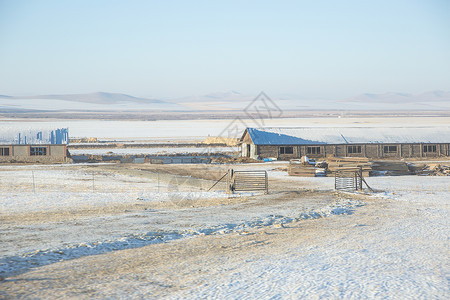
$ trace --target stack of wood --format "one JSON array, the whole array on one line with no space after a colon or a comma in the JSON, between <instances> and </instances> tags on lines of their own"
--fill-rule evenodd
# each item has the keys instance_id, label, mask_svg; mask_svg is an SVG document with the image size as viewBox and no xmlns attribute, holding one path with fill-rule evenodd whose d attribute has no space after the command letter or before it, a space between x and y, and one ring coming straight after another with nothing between
<instances>
[{"instance_id":1,"label":"stack of wood","mask_svg":"<svg viewBox=\"0 0 450 300\"><path fill-rule=\"evenodd\" d=\"M290 160L290 163L288 169L288 173L290 176L311 177L315 177L316 175L316 171L315 162L314 164L310 163L308 159L304 159L302 158L301 160L297 159L294 159Z\"/></svg>"},{"instance_id":2,"label":"stack of wood","mask_svg":"<svg viewBox=\"0 0 450 300\"><path fill-rule=\"evenodd\" d=\"M372 171L372 163L368 161L370 160L368 158L358 157L327 157L328 168L328 172L334 175L337 169L340 168L354 168L358 167L362 168L362 173L363 177L367 177L370 176L370 172Z\"/></svg>"},{"instance_id":3,"label":"stack of wood","mask_svg":"<svg viewBox=\"0 0 450 300\"><path fill-rule=\"evenodd\" d=\"M433 171L433 175L436 176L450 176L450 166L443 165L439 164L434 165L436 166L429 165L430 169Z\"/></svg>"},{"instance_id":4,"label":"stack of wood","mask_svg":"<svg viewBox=\"0 0 450 300\"><path fill-rule=\"evenodd\" d=\"M450 176L450 166L443 165L441 164L436 163L434 164L410 164L409 166L415 174L419 175L438 176Z\"/></svg>"},{"instance_id":5,"label":"stack of wood","mask_svg":"<svg viewBox=\"0 0 450 300\"><path fill-rule=\"evenodd\" d=\"M398 161L374 161L372 165L372 169L383 175L399 176L404 175L411 175L412 173L406 162Z\"/></svg>"},{"instance_id":6,"label":"stack of wood","mask_svg":"<svg viewBox=\"0 0 450 300\"><path fill-rule=\"evenodd\" d=\"M412 174L422 174L428 169L428 165L427 165L423 163L409 163L408 166L409 169Z\"/></svg>"}]
</instances>

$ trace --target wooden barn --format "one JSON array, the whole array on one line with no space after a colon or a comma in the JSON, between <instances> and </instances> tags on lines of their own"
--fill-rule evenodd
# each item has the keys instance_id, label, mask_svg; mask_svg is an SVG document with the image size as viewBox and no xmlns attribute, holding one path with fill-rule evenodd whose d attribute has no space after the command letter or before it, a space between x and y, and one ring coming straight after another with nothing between
<instances>
[{"instance_id":1,"label":"wooden barn","mask_svg":"<svg viewBox=\"0 0 450 300\"><path fill-rule=\"evenodd\" d=\"M68 135L68 129L57 129L55 130L28 130L24 131L6 130L0 130L0 163L62 163L68 161L67 153Z\"/></svg>"},{"instance_id":2,"label":"wooden barn","mask_svg":"<svg viewBox=\"0 0 450 300\"><path fill-rule=\"evenodd\" d=\"M450 127L431 127L409 128L402 127L394 128L370 128L354 127L342 128L300 127L266 127L262 128L246 128L240 140L242 156L258 159L273 158L280 160L288 160L298 158L305 155L312 158L319 158L330 156L380 158L389 158L393 159L404 158L437 157L450 156Z\"/></svg>"}]
</instances>

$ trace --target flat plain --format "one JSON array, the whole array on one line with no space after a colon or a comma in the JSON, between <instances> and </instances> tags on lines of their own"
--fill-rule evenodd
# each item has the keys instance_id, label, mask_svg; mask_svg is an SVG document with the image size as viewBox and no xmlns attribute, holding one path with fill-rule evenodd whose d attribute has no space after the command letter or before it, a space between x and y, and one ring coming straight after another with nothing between
<instances>
[{"instance_id":1,"label":"flat plain","mask_svg":"<svg viewBox=\"0 0 450 300\"><path fill-rule=\"evenodd\" d=\"M375 189L375 193L344 193L334 191L334 178L308 178L287 176L287 162L245 164L194 164L172 165L128 164L0 165L0 230L1 236L0 275L5 278L0 283L0 296L7 299L26 298L254 298L362 298L443 299L448 297L450 270L448 256L449 243L450 177L422 176L383 176L366 178L369 185ZM207 191L229 168L240 170L266 170L269 175L269 195L253 192L230 195L226 193L224 182ZM360 118L343 121L338 119L322 121L302 120L294 124L315 124L328 126L337 120L341 126L355 126L359 124L386 125L386 119ZM438 119L422 117L408 120L389 119L389 124L412 124L416 126L448 126L448 118ZM288 119L273 124L292 124ZM442 158L439 163L449 164L448 159ZM192 136L202 137L202 131ZM116 126L110 126L113 135Z\"/></svg>"}]
</instances>

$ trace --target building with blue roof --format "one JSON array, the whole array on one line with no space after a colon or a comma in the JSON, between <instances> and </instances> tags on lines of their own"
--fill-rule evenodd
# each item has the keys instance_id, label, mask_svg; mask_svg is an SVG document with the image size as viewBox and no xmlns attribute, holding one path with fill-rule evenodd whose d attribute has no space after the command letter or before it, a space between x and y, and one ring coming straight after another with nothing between
<instances>
[{"instance_id":1,"label":"building with blue roof","mask_svg":"<svg viewBox=\"0 0 450 300\"><path fill-rule=\"evenodd\" d=\"M258 159L273 158L281 160L288 160L305 156L316 158L330 156L380 158L438 157L450 155L450 127L345 127L341 128L315 127L262 127L260 128L246 128L240 140L241 144L241 156Z\"/></svg>"}]
</instances>

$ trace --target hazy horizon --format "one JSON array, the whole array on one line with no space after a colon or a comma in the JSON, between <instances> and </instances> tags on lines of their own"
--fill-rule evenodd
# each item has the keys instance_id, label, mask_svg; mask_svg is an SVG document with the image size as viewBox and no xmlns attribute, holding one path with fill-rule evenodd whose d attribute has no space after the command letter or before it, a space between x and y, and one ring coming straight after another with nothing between
<instances>
[{"instance_id":1,"label":"hazy horizon","mask_svg":"<svg viewBox=\"0 0 450 300\"><path fill-rule=\"evenodd\" d=\"M354 1L334 2L287 1L277 2L261 1L193 2L173 1L169 2L151 1L37 1L29 2L2 0L0 4L0 95L29 96L33 95L90 93L98 91L129 94L138 97L164 99L200 95L223 91L236 91L248 95L256 95L262 90L272 96L293 95L303 98L342 99L366 93L380 94L390 92L417 94L437 90L450 91L450 35L449 2L440 0L428 1L386 1L368 2Z\"/></svg>"}]
</instances>

